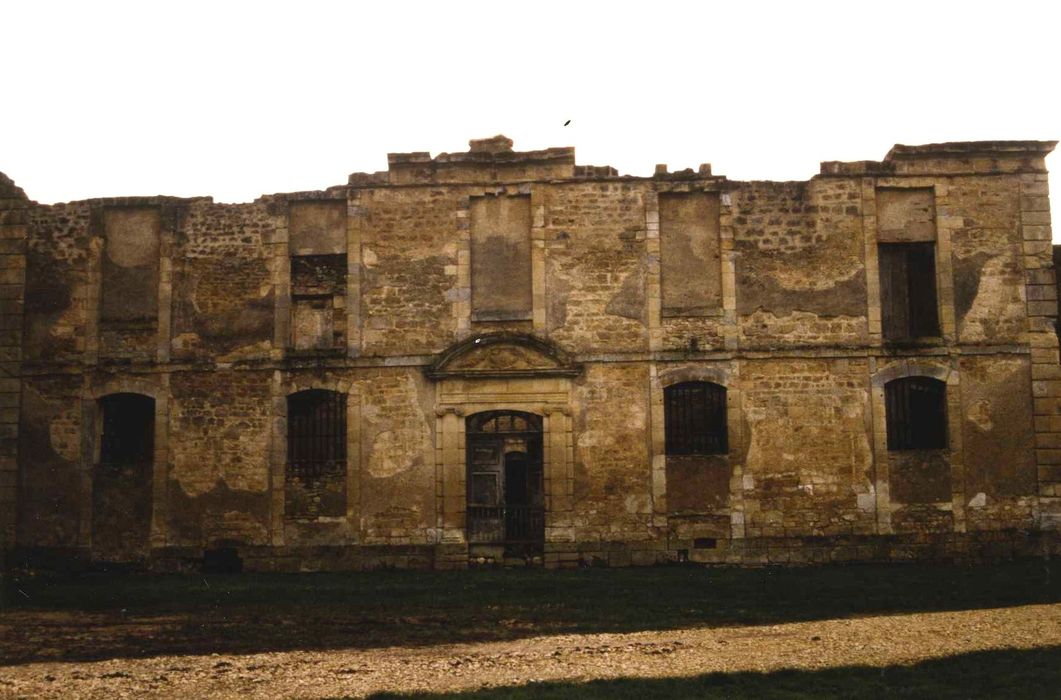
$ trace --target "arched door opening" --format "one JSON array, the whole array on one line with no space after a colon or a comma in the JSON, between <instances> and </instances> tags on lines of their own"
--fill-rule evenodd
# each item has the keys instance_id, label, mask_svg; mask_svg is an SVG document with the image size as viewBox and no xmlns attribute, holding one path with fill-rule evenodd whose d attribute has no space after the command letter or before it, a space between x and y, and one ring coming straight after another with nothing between
<instances>
[{"instance_id":1,"label":"arched door opening","mask_svg":"<svg viewBox=\"0 0 1061 700\"><path fill-rule=\"evenodd\" d=\"M149 544L152 504L152 487L154 460L155 402L151 396L129 393L117 393L102 397L99 401L98 456L93 472L92 507L92 546L94 559L113 562L134 561L146 556Z\"/></svg>"},{"instance_id":2,"label":"arched door opening","mask_svg":"<svg viewBox=\"0 0 1061 700\"><path fill-rule=\"evenodd\" d=\"M542 422L540 416L516 411L491 411L469 416L466 427L467 461L467 536L469 544L493 547L503 557L541 556L544 543L544 488L542 450Z\"/></svg>"}]
</instances>

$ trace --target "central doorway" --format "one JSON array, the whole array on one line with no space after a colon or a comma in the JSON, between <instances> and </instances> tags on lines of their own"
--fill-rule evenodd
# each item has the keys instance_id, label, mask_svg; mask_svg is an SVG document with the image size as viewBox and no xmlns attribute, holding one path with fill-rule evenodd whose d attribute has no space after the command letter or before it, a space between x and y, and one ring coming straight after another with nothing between
<instances>
[{"instance_id":1,"label":"central doorway","mask_svg":"<svg viewBox=\"0 0 1061 700\"><path fill-rule=\"evenodd\" d=\"M542 448L542 420L540 416L519 411L489 411L469 416L466 423L467 467L467 538L470 546L482 555L504 558L523 558L541 556L544 544L544 490Z\"/></svg>"}]
</instances>

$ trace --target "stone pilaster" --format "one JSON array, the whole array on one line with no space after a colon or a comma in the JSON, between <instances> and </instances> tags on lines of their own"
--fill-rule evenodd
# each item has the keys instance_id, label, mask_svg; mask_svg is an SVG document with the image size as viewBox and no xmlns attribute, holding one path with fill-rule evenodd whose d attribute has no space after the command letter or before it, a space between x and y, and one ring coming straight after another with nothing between
<instances>
[{"instance_id":1,"label":"stone pilaster","mask_svg":"<svg viewBox=\"0 0 1061 700\"><path fill-rule=\"evenodd\" d=\"M450 294L451 310L455 323L455 340L464 339L471 331L471 241L470 218L470 198L464 197L460 200L456 214L457 248L456 283Z\"/></svg>"},{"instance_id":2,"label":"stone pilaster","mask_svg":"<svg viewBox=\"0 0 1061 700\"><path fill-rule=\"evenodd\" d=\"M865 244L864 251L867 297L867 316L870 346L878 347L882 340L882 321L877 241L876 186L875 179L866 177L861 180L862 225Z\"/></svg>"},{"instance_id":3,"label":"stone pilaster","mask_svg":"<svg viewBox=\"0 0 1061 700\"><path fill-rule=\"evenodd\" d=\"M548 229L546 227L546 206L542 201L541 195L533 189L531 195L532 226L530 231L531 239L532 306L532 319L534 332L541 335L546 333L546 246Z\"/></svg>"},{"instance_id":4,"label":"stone pilaster","mask_svg":"<svg viewBox=\"0 0 1061 700\"><path fill-rule=\"evenodd\" d=\"M361 352L361 281L363 266L361 245L365 218L364 208L361 204L362 193L358 190L351 190L348 196L347 205L347 291L345 303L347 326L347 353L349 357L358 357Z\"/></svg>"},{"instance_id":5,"label":"stone pilaster","mask_svg":"<svg viewBox=\"0 0 1061 700\"><path fill-rule=\"evenodd\" d=\"M1030 347L1036 454L1038 473L1039 515L1042 529L1061 529L1061 370L1055 326L1057 319L1057 286L1052 254L1052 235L1049 204L1047 174L1028 174L1021 177L1020 194L1020 212L1028 321L1028 342Z\"/></svg>"},{"instance_id":6,"label":"stone pilaster","mask_svg":"<svg viewBox=\"0 0 1061 700\"><path fill-rule=\"evenodd\" d=\"M649 350L657 352L662 348L663 334L661 323L662 308L661 285L661 249L659 223L659 201L658 192L653 191L645 193L646 253L647 257L646 274L646 295L649 343Z\"/></svg>"},{"instance_id":7,"label":"stone pilaster","mask_svg":"<svg viewBox=\"0 0 1061 700\"><path fill-rule=\"evenodd\" d=\"M719 223L720 233L721 283L723 307L723 325L724 346L727 351L734 351L738 350L739 329L737 313L736 278L736 266L737 254L734 244L733 211L731 196L727 191L720 194L720 218Z\"/></svg>"},{"instance_id":8,"label":"stone pilaster","mask_svg":"<svg viewBox=\"0 0 1061 700\"><path fill-rule=\"evenodd\" d=\"M21 382L21 350L26 258L25 253L29 202L22 190L0 172L0 556L15 545L18 480L17 461Z\"/></svg>"},{"instance_id":9,"label":"stone pilaster","mask_svg":"<svg viewBox=\"0 0 1061 700\"><path fill-rule=\"evenodd\" d=\"M285 206L282 214L275 216L275 227L268 242L271 250L271 274L275 297L273 346L271 355L273 359L283 359L290 342L291 287L290 274L289 235L287 206Z\"/></svg>"}]
</instances>

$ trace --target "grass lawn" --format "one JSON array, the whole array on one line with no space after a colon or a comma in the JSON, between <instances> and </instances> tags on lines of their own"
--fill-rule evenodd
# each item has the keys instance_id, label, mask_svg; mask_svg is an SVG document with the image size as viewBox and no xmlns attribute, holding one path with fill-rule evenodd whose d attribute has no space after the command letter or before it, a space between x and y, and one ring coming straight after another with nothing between
<instances>
[{"instance_id":1,"label":"grass lawn","mask_svg":"<svg viewBox=\"0 0 1061 700\"><path fill-rule=\"evenodd\" d=\"M14 572L3 577L3 612L0 621L15 620L0 637L0 665L46 658L89 659L204 652L237 653L299 649L364 648L515 639L531 635L676 629L695 626L750 625L902 612L974 609L1061 601L1061 562L1032 561L984 566L924 565L838 565L802 568L716 568L693 566L552 571L530 569L439 572L387 571L337 574L147 575L89 574L65 577ZM39 650L43 643L52 649L44 658Z\"/></svg>"}]
</instances>

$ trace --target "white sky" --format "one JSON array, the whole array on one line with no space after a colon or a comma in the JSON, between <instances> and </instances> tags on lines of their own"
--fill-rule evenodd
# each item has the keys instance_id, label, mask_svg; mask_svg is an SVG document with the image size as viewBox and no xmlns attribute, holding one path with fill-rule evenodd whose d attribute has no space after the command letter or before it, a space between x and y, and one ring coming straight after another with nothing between
<instances>
[{"instance_id":1,"label":"white sky","mask_svg":"<svg viewBox=\"0 0 1061 700\"><path fill-rule=\"evenodd\" d=\"M10 0L3 5L0 47L0 168L39 202L131 195L213 195L218 202L250 201L262 193L308 190L344 183L349 172L385 170L387 152L467 150L467 140L505 133L519 150L575 145L579 164L612 165L624 174L651 175L655 162L679 169L706 162L731 179L808 179L823 160L880 160L893 145L980 139L1061 139L1061 2L882 2L549 2L204 2L68 3ZM1060 203L1061 172L1051 188Z\"/></svg>"}]
</instances>

